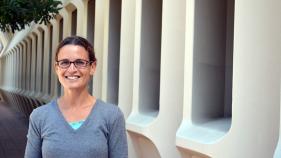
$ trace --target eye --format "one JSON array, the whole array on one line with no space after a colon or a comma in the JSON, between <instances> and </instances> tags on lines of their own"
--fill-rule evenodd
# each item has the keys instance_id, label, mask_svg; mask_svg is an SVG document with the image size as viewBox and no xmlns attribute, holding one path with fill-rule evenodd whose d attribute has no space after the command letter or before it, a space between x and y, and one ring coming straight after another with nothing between
<instances>
[{"instance_id":1,"label":"eye","mask_svg":"<svg viewBox=\"0 0 281 158\"><path fill-rule=\"evenodd\" d=\"M81 67L82 66L83 67L87 65L87 61L80 59L78 59L74 61L76 66L80 66Z\"/></svg>"},{"instance_id":2,"label":"eye","mask_svg":"<svg viewBox=\"0 0 281 158\"><path fill-rule=\"evenodd\" d=\"M62 60L61 60L58 62L59 66L64 67L66 67L70 65L70 61L66 59Z\"/></svg>"}]
</instances>

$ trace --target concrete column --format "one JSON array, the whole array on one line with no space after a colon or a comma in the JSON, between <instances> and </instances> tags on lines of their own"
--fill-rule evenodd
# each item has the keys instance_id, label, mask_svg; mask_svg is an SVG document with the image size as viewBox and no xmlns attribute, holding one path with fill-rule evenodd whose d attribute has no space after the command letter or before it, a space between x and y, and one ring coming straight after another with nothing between
<instances>
[{"instance_id":1,"label":"concrete column","mask_svg":"<svg viewBox=\"0 0 281 158\"><path fill-rule=\"evenodd\" d=\"M183 89L182 85L183 81L184 52L185 46L184 40L185 24L185 11L186 13L185 1L178 0L173 2L165 1L155 1L153 2L144 0L142 1L137 1L137 10L135 32L136 40L135 44L134 69L133 104L132 111L127 120L127 127L134 144L141 149L136 151L139 157L179 157L180 155L174 143L175 137L170 133L176 133L182 117ZM156 94L157 92L160 96L150 96ZM152 80L148 80L142 77L147 77ZM151 95L149 90L155 92ZM155 58L155 55L158 60L150 60ZM154 84L159 84L159 88ZM149 96L145 96L148 92ZM149 55L145 53L150 52Z\"/></svg>"},{"instance_id":2,"label":"concrete column","mask_svg":"<svg viewBox=\"0 0 281 158\"><path fill-rule=\"evenodd\" d=\"M11 64L11 51L9 51L6 57L7 64L6 69L6 74L7 72L6 79L6 86L5 86L7 90L10 90L12 79L12 74L11 67L12 69Z\"/></svg>"},{"instance_id":3,"label":"concrete column","mask_svg":"<svg viewBox=\"0 0 281 158\"><path fill-rule=\"evenodd\" d=\"M94 41L94 48L96 55L97 59L97 67L96 72L94 76L93 87L93 94L99 98L106 99L106 90L105 92L106 84L106 63L107 48L108 34L107 32L108 28L108 13L109 1L107 0L96 0L96 4L95 23L95 35L94 39L100 39Z\"/></svg>"},{"instance_id":4,"label":"concrete column","mask_svg":"<svg viewBox=\"0 0 281 158\"><path fill-rule=\"evenodd\" d=\"M227 21L216 19L220 16L214 16L208 19L213 21L214 23L208 23L202 14L208 16L220 11L225 11L225 7L220 9L222 5L222 1L198 1L188 0L186 5L187 7L187 25L186 40L186 46L184 92L184 101L183 120L176 136L176 143L181 153L182 157L188 158L193 157L204 158L211 157L220 158L253 157L258 158L269 157L273 157L274 149L278 139L279 113L280 97L280 44L281 40L280 33L280 21L276 21L272 17L280 12L280 2L274 1L245 1L241 0L231 1L227 1L226 8L234 10L234 23L233 40L230 39L232 31L228 32L230 19L228 11ZM231 110L229 107L221 108L215 105L214 110L221 109L221 115L217 117L210 117L213 111L208 110L212 102L204 102L206 98L203 93L194 93L193 88L199 86L193 83L199 81L193 76L202 70L194 68L197 60L197 64L205 63L211 75L214 71L214 63L219 63L209 54L226 44L225 50L229 52L229 44L233 42L233 56L232 97ZM210 29L216 23L216 29L222 22L227 26L222 30L211 32ZM198 49L206 53L205 58L199 57L202 63L198 63L198 56L195 54ZM211 89L213 77L209 76L208 81L203 83L210 83L199 85ZM226 30L228 38L218 41L211 41L225 38L223 33L219 33ZM193 100L196 95L202 102L194 102ZM212 47L205 45L204 40L208 44L212 43ZM222 42L226 43L218 45L216 42ZM203 102L204 106L197 106ZM208 28L197 32L204 27ZM217 89L212 92L217 94ZM201 113L197 113L200 107ZM200 25L193 24L199 22ZM216 52L215 51L216 56L220 57ZM200 79L205 79L202 75Z\"/></svg>"},{"instance_id":5,"label":"concrete column","mask_svg":"<svg viewBox=\"0 0 281 158\"><path fill-rule=\"evenodd\" d=\"M19 45L18 43L15 47L15 61L16 59L15 63L16 61L15 68L15 79L14 83L15 81L14 85L15 83L14 87L15 85L14 90L15 88L14 93L17 93L19 90L19 83L18 85L19 79L19 66L20 62L19 53L20 50Z\"/></svg>"},{"instance_id":6,"label":"concrete column","mask_svg":"<svg viewBox=\"0 0 281 158\"><path fill-rule=\"evenodd\" d=\"M36 73L35 80L36 80L35 91L38 98L40 95L40 85L42 84L41 71L44 69L41 67L42 59L41 61L43 53L42 50L42 29L40 29L38 28L33 31L37 36L37 45L36 49L37 55L35 63L36 61L36 67L35 69Z\"/></svg>"},{"instance_id":7,"label":"concrete column","mask_svg":"<svg viewBox=\"0 0 281 158\"><path fill-rule=\"evenodd\" d=\"M70 35L70 28L69 26L71 25L70 20L69 14L67 10L65 9L67 8L64 8L59 11L60 16L62 16L64 22L63 23L63 39Z\"/></svg>"},{"instance_id":8,"label":"concrete column","mask_svg":"<svg viewBox=\"0 0 281 158\"><path fill-rule=\"evenodd\" d=\"M66 18L65 21L65 23L68 28L67 32L63 33L66 34L69 36L72 35L76 35L77 33L77 23L78 25L77 20L77 6L70 1L69 0L69 4L68 2L65 6L66 13L65 11L61 11L63 17ZM76 16L74 17L73 18L74 11L76 12ZM76 19L73 19L74 18Z\"/></svg>"},{"instance_id":9,"label":"concrete column","mask_svg":"<svg viewBox=\"0 0 281 158\"><path fill-rule=\"evenodd\" d=\"M26 66L27 64L26 71L26 90L27 90L25 95L29 96L31 91L31 66L32 60L31 62L32 52L32 42L30 37L26 37L27 46L26 59Z\"/></svg>"},{"instance_id":10,"label":"concrete column","mask_svg":"<svg viewBox=\"0 0 281 158\"><path fill-rule=\"evenodd\" d=\"M19 62L18 73L19 77L17 78L19 78L18 82L19 88L18 93L19 93L21 92L23 88L23 84L22 82L23 78L23 74L21 73L23 73L22 69L23 65L23 45L21 41L18 45L19 45L19 55L18 53L19 58Z\"/></svg>"},{"instance_id":11,"label":"concrete column","mask_svg":"<svg viewBox=\"0 0 281 158\"><path fill-rule=\"evenodd\" d=\"M119 105L120 109L122 110L126 119L132 111L133 99L133 84L134 64L135 44L137 41L135 30L136 28L136 12L137 0L122 0L122 5L121 30L120 49L120 53L119 88L119 97L118 95ZM138 149L134 145L132 139L128 135L128 141L129 157L137 157L136 152ZM95 36L95 39L99 39L97 36ZM95 44L99 44L96 41ZM99 30L96 29L95 32Z\"/></svg>"},{"instance_id":12,"label":"concrete column","mask_svg":"<svg viewBox=\"0 0 281 158\"><path fill-rule=\"evenodd\" d=\"M22 41L22 60L21 75L21 79L22 77L21 84L22 86L20 94L23 94L25 92L26 88L26 73L24 73L26 70L26 65L27 67L26 60L26 41Z\"/></svg>"},{"instance_id":13,"label":"concrete column","mask_svg":"<svg viewBox=\"0 0 281 158\"><path fill-rule=\"evenodd\" d=\"M35 95L36 79L36 58L37 54L36 49L36 37L34 36L38 36L33 33L31 33L29 37L30 37L32 45L31 46L31 59L30 63L31 65L30 69L31 73L30 71L31 76L30 81L30 86L31 96L35 97L33 96Z\"/></svg>"},{"instance_id":14,"label":"concrete column","mask_svg":"<svg viewBox=\"0 0 281 158\"><path fill-rule=\"evenodd\" d=\"M50 99L48 93L48 86L50 86L49 83L50 78L49 71L49 64L52 64L49 61L50 56L49 55L50 49L49 51L50 43L50 32L49 27L45 26L42 26L42 28L44 31L44 57L43 74L43 93L45 94L43 98L44 101L46 102Z\"/></svg>"},{"instance_id":15,"label":"concrete column","mask_svg":"<svg viewBox=\"0 0 281 158\"><path fill-rule=\"evenodd\" d=\"M52 70L50 71L52 71L51 75L52 73L51 82L51 87L52 97L57 97L58 95L58 83L57 81L58 79L54 71L54 67L55 55L56 49L59 43L59 33L58 35L59 29L59 21L58 19L54 19L51 21L53 28L53 34L52 38L53 36L52 43L52 59L50 64L52 65Z\"/></svg>"},{"instance_id":16,"label":"concrete column","mask_svg":"<svg viewBox=\"0 0 281 158\"><path fill-rule=\"evenodd\" d=\"M81 36L86 38L87 36L87 5L88 0L72 0L71 3L76 7L77 11L77 28L76 26L77 30L76 31L77 35Z\"/></svg>"}]
</instances>

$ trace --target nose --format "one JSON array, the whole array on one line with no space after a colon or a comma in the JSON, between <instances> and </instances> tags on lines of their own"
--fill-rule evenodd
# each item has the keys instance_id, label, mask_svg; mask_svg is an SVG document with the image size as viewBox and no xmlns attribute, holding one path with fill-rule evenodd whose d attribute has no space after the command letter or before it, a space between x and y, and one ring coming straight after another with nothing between
<instances>
[{"instance_id":1,"label":"nose","mask_svg":"<svg viewBox=\"0 0 281 158\"><path fill-rule=\"evenodd\" d=\"M70 65L68 69L68 70L73 71L77 71L77 69L73 62L71 63L70 64Z\"/></svg>"}]
</instances>

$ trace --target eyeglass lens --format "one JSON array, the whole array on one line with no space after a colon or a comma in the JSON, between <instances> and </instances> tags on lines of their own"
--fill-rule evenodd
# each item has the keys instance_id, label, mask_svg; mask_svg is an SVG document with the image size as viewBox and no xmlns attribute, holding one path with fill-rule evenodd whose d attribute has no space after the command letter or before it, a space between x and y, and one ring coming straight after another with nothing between
<instances>
[{"instance_id":1,"label":"eyeglass lens","mask_svg":"<svg viewBox=\"0 0 281 158\"><path fill-rule=\"evenodd\" d=\"M74 64L76 68L83 68L87 66L89 62L89 61L81 59L77 59L73 61L71 61L67 59L62 59L64 60L57 61L59 67L64 68L68 68L71 64L72 63Z\"/></svg>"}]
</instances>

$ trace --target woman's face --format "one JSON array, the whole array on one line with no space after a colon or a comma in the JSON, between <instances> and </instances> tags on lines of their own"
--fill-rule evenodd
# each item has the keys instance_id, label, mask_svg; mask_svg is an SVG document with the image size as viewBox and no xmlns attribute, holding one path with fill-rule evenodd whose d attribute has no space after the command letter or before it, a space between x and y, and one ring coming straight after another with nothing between
<instances>
[{"instance_id":1,"label":"woman's face","mask_svg":"<svg viewBox=\"0 0 281 158\"><path fill-rule=\"evenodd\" d=\"M55 66L55 70L57 75L60 82L64 88L65 89L70 89L68 90L75 89L84 89L86 88L91 76L95 73L96 63L88 64L84 67L79 66L79 63L75 64L71 63L69 67L61 67L60 65L56 64ZM81 59L85 61L89 61L89 58L88 53L82 46L74 45L64 45L59 51L57 60L60 61L66 61L61 63L61 65L68 65L64 63L67 63L76 61L80 61L76 59Z\"/></svg>"}]
</instances>

